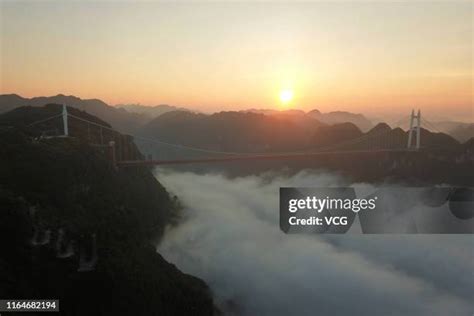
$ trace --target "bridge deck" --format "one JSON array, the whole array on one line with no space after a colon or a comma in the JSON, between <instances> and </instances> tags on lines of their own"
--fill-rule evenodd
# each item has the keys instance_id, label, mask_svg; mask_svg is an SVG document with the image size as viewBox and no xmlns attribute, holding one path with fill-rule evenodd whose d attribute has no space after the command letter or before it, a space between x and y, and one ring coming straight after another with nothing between
<instances>
[{"instance_id":1,"label":"bridge deck","mask_svg":"<svg viewBox=\"0 0 474 316\"><path fill-rule=\"evenodd\" d=\"M276 160L299 159L309 159L317 157L334 155L349 154L376 154L392 152L415 152L414 150L410 150L406 149L391 149L369 150L343 151L333 151L310 153L277 154L261 155L243 155L228 157L207 158L193 159L165 160L131 160L117 161L117 165L128 167L134 166L159 165L186 164L209 163L230 162L256 160Z\"/></svg>"}]
</instances>

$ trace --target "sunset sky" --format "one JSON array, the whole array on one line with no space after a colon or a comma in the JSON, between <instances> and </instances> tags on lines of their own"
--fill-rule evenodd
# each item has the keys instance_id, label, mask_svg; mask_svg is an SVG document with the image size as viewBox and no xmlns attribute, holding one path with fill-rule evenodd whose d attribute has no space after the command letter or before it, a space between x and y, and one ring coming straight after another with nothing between
<instances>
[{"instance_id":1,"label":"sunset sky","mask_svg":"<svg viewBox=\"0 0 474 316\"><path fill-rule=\"evenodd\" d=\"M148 105L169 104L209 111L227 109L295 107L306 110L317 108L323 111L344 110L368 113L400 112L415 106L440 116L450 113L451 117L473 116L473 5L471 1L459 2L339 2L281 3L277 2L243 3L218 2L214 3L176 3L95 1L49 2L1 1L0 93L16 93L26 97L64 93L86 98L99 98L110 104L137 103ZM280 99L281 91L291 91L293 99L283 105Z\"/></svg>"}]
</instances>

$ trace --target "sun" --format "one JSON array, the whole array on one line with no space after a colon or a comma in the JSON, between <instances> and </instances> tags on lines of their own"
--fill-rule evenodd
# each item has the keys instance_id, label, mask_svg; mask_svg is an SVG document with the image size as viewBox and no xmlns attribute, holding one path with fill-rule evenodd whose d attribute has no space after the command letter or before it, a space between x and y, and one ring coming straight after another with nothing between
<instances>
[{"instance_id":1,"label":"sun","mask_svg":"<svg viewBox=\"0 0 474 316\"><path fill-rule=\"evenodd\" d=\"M281 103L286 105L287 104L291 102L293 98L293 91L289 89L283 89L285 90L281 90L279 95Z\"/></svg>"}]
</instances>

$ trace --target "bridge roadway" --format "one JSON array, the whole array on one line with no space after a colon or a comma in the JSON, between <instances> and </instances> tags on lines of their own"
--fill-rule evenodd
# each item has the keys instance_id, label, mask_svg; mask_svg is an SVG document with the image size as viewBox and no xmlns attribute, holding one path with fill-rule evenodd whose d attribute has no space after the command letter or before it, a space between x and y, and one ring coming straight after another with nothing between
<instances>
[{"instance_id":1,"label":"bridge roadway","mask_svg":"<svg viewBox=\"0 0 474 316\"><path fill-rule=\"evenodd\" d=\"M377 154L395 152L418 152L413 149L402 148L404 149L383 149L361 150L333 151L312 152L306 153L273 154L263 155L237 155L229 157L204 158L194 159L163 160L130 160L116 161L117 165L124 167L144 166L163 165L191 164L206 163L236 162L237 161L266 160L276 160L299 159L307 159L316 157L345 154Z\"/></svg>"}]
</instances>

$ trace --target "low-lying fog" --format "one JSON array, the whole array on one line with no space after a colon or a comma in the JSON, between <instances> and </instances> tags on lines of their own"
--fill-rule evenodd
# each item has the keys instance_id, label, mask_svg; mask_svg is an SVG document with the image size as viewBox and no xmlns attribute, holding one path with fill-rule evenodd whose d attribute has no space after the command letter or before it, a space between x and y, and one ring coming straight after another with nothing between
<instances>
[{"instance_id":1,"label":"low-lying fog","mask_svg":"<svg viewBox=\"0 0 474 316\"><path fill-rule=\"evenodd\" d=\"M204 279L211 288L220 308L229 315L444 315L472 315L474 311L473 295L474 291L474 237L469 235L287 235L279 230L279 186L305 187L347 185L343 178L328 174L303 172L290 177L273 176L263 177L250 176L231 180L221 175L200 175L192 173L157 170L157 177L170 191L178 196L185 207L183 223L168 231L159 247L159 252L169 261L175 264L183 271Z\"/></svg>"}]
</instances>

